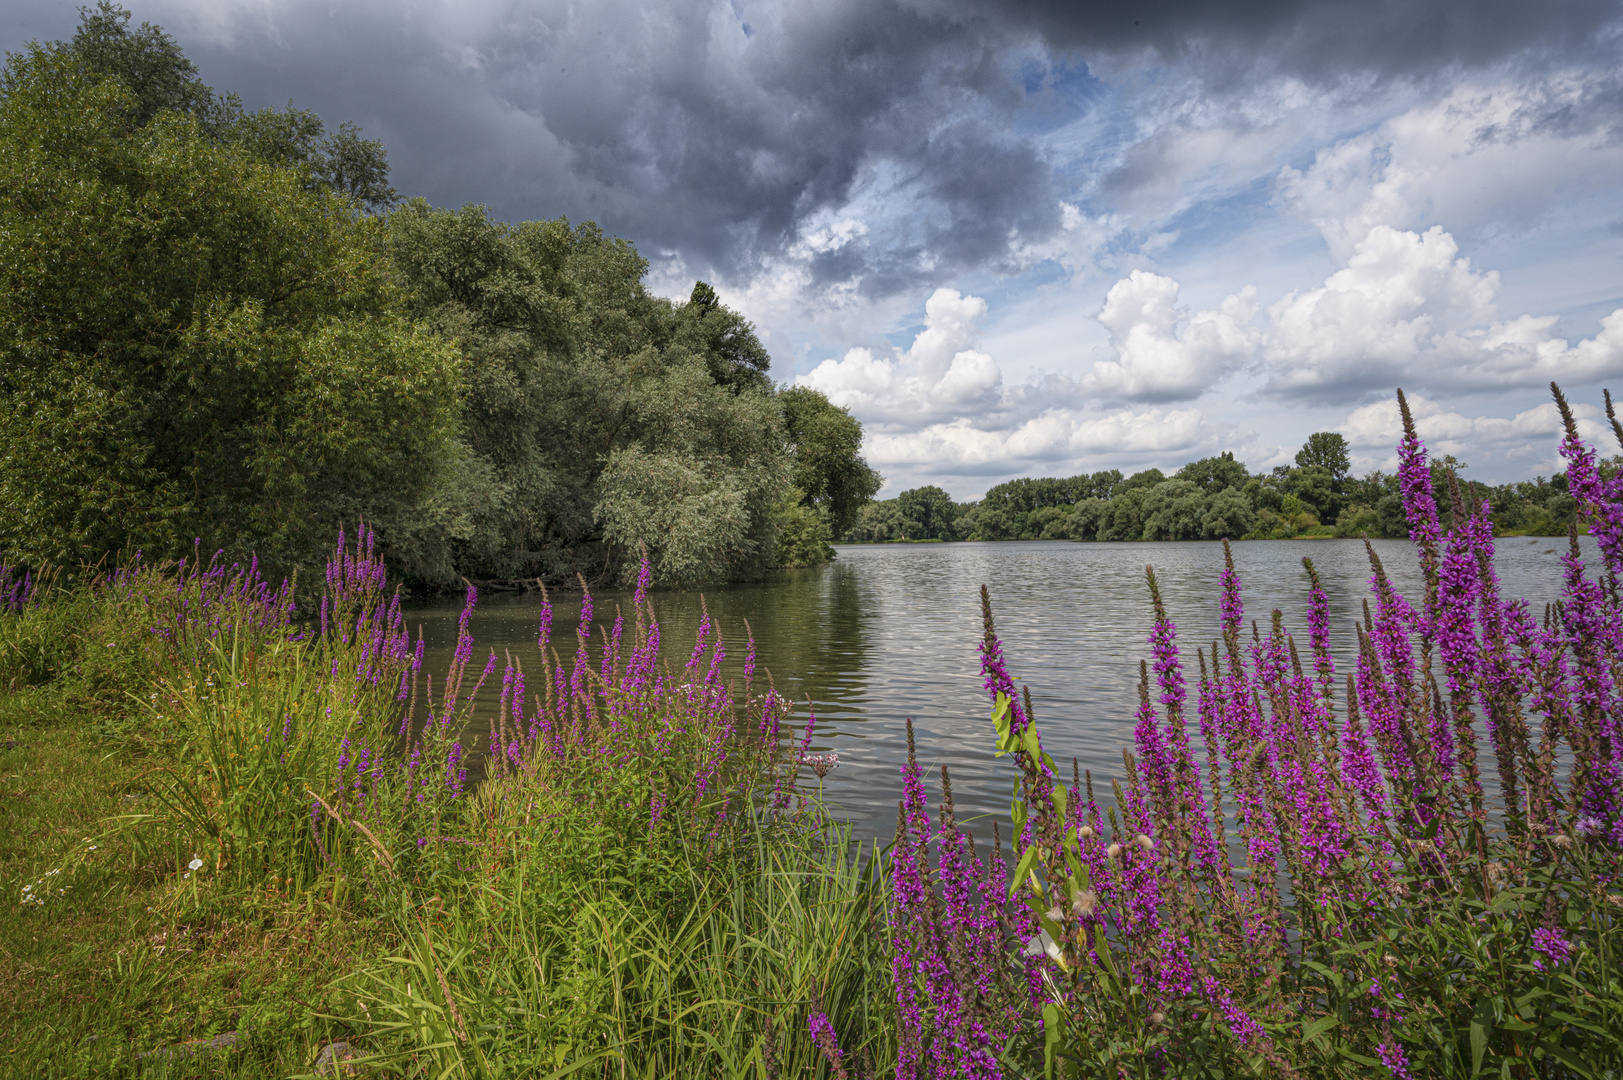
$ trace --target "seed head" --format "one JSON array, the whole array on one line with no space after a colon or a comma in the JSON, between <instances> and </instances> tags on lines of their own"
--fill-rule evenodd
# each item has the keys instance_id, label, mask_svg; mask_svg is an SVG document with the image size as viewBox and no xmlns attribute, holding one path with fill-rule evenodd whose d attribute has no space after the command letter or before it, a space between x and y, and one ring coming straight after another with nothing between
<instances>
[{"instance_id":1,"label":"seed head","mask_svg":"<svg viewBox=\"0 0 1623 1080\"><path fill-rule=\"evenodd\" d=\"M1146 834L1141 833L1136 838L1136 842L1141 848L1147 852L1153 851L1155 846L1154 840Z\"/></svg>"},{"instance_id":2,"label":"seed head","mask_svg":"<svg viewBox=\"0 0 1623 1080\"><path fill-rule=\"evenodd\" d=\"M1086 918L1092 916L1097 908L1097 896L1093 890L1083 890L1072 903L1072 911L1080 918Z\"/></svg>"},{"instance_id":3,"label":"seed head","mask_svg":"<svg viewBox=\"0 0 1623 1080\"><path fill-rule=\"evenodd\" d=\"M1107 854L1109 858L1114 859L1118 858L1122 851L1122 846L1118 843L1111 843L1107 849Z\"/></svg>"}]
</instances>

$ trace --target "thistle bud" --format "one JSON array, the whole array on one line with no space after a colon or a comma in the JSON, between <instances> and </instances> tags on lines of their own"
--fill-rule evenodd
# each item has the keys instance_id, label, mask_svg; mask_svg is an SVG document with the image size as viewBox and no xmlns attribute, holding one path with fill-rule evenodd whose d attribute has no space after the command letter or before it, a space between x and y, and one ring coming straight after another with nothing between
<instances>
[{"instance_id":1,"label":"thistle bud","mask_svg":"<svg viewBox=\"0 0 1623 1080\"><path fill-rule=\"evenodd\" d=\"M1122 846L1118 843L1111 843L1107 849L1107 854L1109 858L1114 859L1118 858L1122 851Z\"/></svg>"},{"instance_id":2,"label":"thistle bud","mask_svg":"<svg viewBox=\"0 0 1623 1080\"><path fill-rule=\"evenodd\" d=\"M1155 844L1154 840L1146 834L1141 833L1136 838L1136 842L1144 851L1149 852L1154 850Z\"/></svg>"},{"instance_id":3,"label":"thistle bud","mask_svg":"<svg viewBox=\"0 0 1623 1080\"><path fill-rule=\"evenodd\" d=\"M1078 838L1084 840L1091 839L1097 835L1091 826L1084 825L1079 828L1077 832Z\"/></svg>"}]
</instances>

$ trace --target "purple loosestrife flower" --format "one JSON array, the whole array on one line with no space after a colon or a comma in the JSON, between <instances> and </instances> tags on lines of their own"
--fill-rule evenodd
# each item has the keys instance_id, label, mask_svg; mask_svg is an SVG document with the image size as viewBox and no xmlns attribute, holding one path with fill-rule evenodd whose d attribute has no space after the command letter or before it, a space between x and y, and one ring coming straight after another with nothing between
<instances>
[{"instance_id":1,"label":"purple loosestrife flower","mask_svg":"<svg viewBox=\"0 0 1623 1080\"><path fill-rule=\"evenodd\" d=\"M1385 786L1367 742L1361 721L1353 678L1349 673L1346 688L1347 715L1343 738L1342 768L1346 777L1361 796L1366 813L1366 819L1373 830L1379 831L1386 821L1387 805Z\"/></svg>"},{"instance_id":2,"label":"purple loosestrife flower","mask_svg":"<svg viewBox=\"0 0 1623 1080\"><path fill-rule=\"evenodd\" d=\"M1532 938L1532 946L1537 954L1532 959L1532 965L1538 972L1545 972L1570 960L1574 948L1560 930L1552 927L1542 927L1533 931Z\"/></svg>"},{"instance_id":3,"label":"purple loosestrife flower","mask_svg":"<svg viewBox=\"0 0 1623 1080\"><path fill-rule=\"evenodd\" d=\"M1330 633L1328 600L1316 570L1310 558L1304 557L1302 561L1310 580L1309 602L1307 619L1314 662L1315 676L1320 687L1327 727L1328 715L1334 695L1336 670L1330 648Z\"/></svg>"},{"instance_id":4,"label":"purple loosestrife flower","mask_svg":"<svg viewBox=\"0 0 1623 1080\"><path fill-rule=\"evenodd\" d=\"M1397 395L1405 434L1399 446L1399 480L1406 520L1410 527L1410 536L1419 552L1426 583L1427 608L1431 608L1434 601L1438 577L1438 549L1441 538L1441 531L1425 448L1418 436L1406 398L1400 388Z\"/></svg>"},{"instance_id":5,"label":"purple loosestrife flower","mask_svg":"<svg viewBox=\"0 0 1623 1080\"><path fill-rule=\"evenodd\" d=\"M1581 812L1611 820L1618 816L1619 771L1623 764L1623 742L1614 726L1612 658L1618 656L1618 619L1601 585L1587 579L1574 534L1569 554L1562 558L1565 565L1565 601L1560 607L1560 620L1574 662L1576 722L1567 729L1573 752L1572 792Z\"/></svg>"},{"instance_id":6,"label":"purple loosestrife flower","mask_svg":"<svg viewBox=\"0 0 1623 1080\"><path fill-rule=\"evenodd\" d=\"M1008 698L1011 730L1016 735L1023 733L1029 722L1023 708L1020 694L1007 670L1003 655L1003 649L993 627L988 590L983 584L981 591L982 604L985 633L980 647L983 684L988 695L994 702L1000 693Z\"/></svg>"},{"instance_id":7,"label":"purple loosestrife flower","mask_svg":"<svg viewBox=\"0 0 1623 1080\"><path fill-rule=\"evenodd\" d=\"M696 671L706 651L708 635L711 628L711 623L706 609L702 607L702 612L692 653L684 669L687 673L691 674Z\"/></svg>"},{"instance_id":8,"label":"purple loosestrife flower","mask_svg":"<svg viewBox=\"0 0 1623 1080\"><path fill-rule=\"evenodd\" d=\"M1230 639L1230 648L1237 644L1244 617L1244 608L1241 595L1241 581L1234 567L1230 542L1225 537L1223 544L1225 567L1221 575L1220 623L1225 640Z\"/></svg>"},{"instance_id":9,"label":"purple loosestrife flower","mask_svg":"<svg viewBox=\"0 0 1623 1080\"><path fill-rule=\"evenodd\" d=\"M819 1009L815 1009L809 1014L808 1024L811 1037L828 1063L834 1076L839 1080L847 1080L848 1075L842 1064L843 1056L833 1027L827 1016Z\"/></svg>"},{"instance_id":10,"label":"purple loosestrife flower","mask_svg":"<svg viewBox=\"0 0 1623 1080\"><path fill-rule=\"evenodd\" d=\"M1210 976L1202 976L1201 983L1207 1001L1220 1012L1231 1033L1242 1048L1249 1050L1261 1050L1269 1045L1269 1040L1260 1024L1241 1007L1234 1002L1228 992L1217 979Z\"/></svg>"},{"instance_id":11,"label":"purple loosestrife flower","mask_svg":"<svg viewBox=\"0 0 1623 1080\"><path fill-rule=\"evenodd\" d=\"M1389 1037L1377 1045L1376 1050L1382 1062L1396 1080L1411 1080L1411 1075L1406 1057L1400 1044Z\"/></svg>"},{"instance_id":12,"label":"purple loosestrife flower","mask_svg":"<svg viewBox=\"0 0 1623 1080\"><path fill-rule=\"evenodd\" d=\"M718 682L722 663L726 654L723 636L718 625L715 631L715 640L711 653L711 661L704 682L705 688L710 689L715 688Z\"/></svg>"},{"instance_id":13,"label":"purple loosestrife flower","mask_svg":"<svg viewBox=\"0 0 1623 1080\"><path fill-rule=\"evenodd\" d=\"M537 644L538 650L544 657L550 640L553 617L553 609L544 586L541 586L542 600L539 617Z\"/></svg>"},{"instance_id":14,"label":"purple loosestrife flower","mask_svg":"<svg viewBox=\"0 0 1623 1080\"><path fill-rule=\"evenodd\" d=\"M902 767L903 797L898 807L897 836L891 852L891 877L892 979L897 998L898 1052L897 1078L917 1076L923 1053L923 1012L919 997L930 941L926 930L931 896L928 881L928 821L921 772L911 751L907 763ZM912 743L911 719L907 723L910 752Z\"/></svg>"},{"instance_id":15,"label":"purple loosestrife flower","mask_svg":"<svg viewBox=\"0 0 1623 1080\"><path fill-rule=\"evenodd\" d=\"M1585 444L1579 435L1575 418L1558 385L1552 382L1551 389L1563 421L1565 436L1560 448L1561 456L1568 461L1567 479L1570 492L1578 500L1579 512L1588 520L1588 532L1597 542L1608 570L1613 574L1623 574L1623 474L1615 473L1609 478L1603 476L1597 466L1596 452ZM1617 422L1609 391L1606 395L1607 413L1617 431Z\"/></svg>"}]
</instances>

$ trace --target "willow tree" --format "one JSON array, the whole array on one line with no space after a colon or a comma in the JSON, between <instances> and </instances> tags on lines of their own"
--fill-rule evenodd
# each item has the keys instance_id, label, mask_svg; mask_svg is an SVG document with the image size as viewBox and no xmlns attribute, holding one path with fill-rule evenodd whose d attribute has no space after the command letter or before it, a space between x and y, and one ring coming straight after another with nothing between
<instances>
[{"instance_id":1,"label":"willow tree","mask_svg":"<svg viewBox=\"0 0 1623 1080\"><path fill-rule=\"evenodd\" d=\"M413 566L429 581L457 573L480 579L623 575L646 547L662 580L688 582L752 575L774 564L777 531L774 513L789 487L790 454L778 401L766 374L768 359L750 325L701 282L685 304L649 293L642 281L647 265L629 242L607 236L596 225L554 220L500 223L479 206L443 211L417 199L391 213L389 250L417 313L458 346L466 357L464 405L455 473L462 479L431 497L414 546Z\"/></svg>"}]
</instances>

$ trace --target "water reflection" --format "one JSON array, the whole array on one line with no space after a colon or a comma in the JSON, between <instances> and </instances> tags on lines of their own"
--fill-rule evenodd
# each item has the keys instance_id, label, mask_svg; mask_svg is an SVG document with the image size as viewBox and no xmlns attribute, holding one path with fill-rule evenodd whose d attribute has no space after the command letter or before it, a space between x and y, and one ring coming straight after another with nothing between
<instances>
[{"instance_id":1,"label":"water reflection","mask_svg":"<svg viewBox=\"0 0 1623 1080\"><path fill-rule=\"evenodd\" d=\"M888 836L894 827L899 765L905 756L904 719L913 717L922 762L950 765L962 813L1006 812L1013 773L1007 763L996 762L978 670L979 585L988 585L1012 673L1029 681L1046 744L1057 761L1074 757L1101 782L1121 773L1121 750L1131 743L1138 669L1151 623L1143 567L1153 564L1192 669L1194 646L1207 645L1218 633L1216 597L1223 552L1216 543L1085 544L1032 542L843 546L830 566L780 573L769 580L698 592L660 592L653 595L669 663L684 663L704 604L727 638L728 670L736 676L745 653L746 622L756 636L759 667L770 672L778 690L817 713L816 748L837 750L842 764L825 782L826 795L867 835ZM1234 544L1236 566L1245 584L1247 616L1266 624L1274 607L1283 612L1287 628L1305 637L1305 578L1300 558L1312 556L1330 600L1337 670L1349 668L1356 644L1350 627L1368 593L1369 562L1359 541L1273 541ZM1564 540L1502 540L1496 563L1507 593L1541 604L1558 596ZM482 600L472 623L478 649L508 650L533 668L538 601L533 597ZM457 603L442 603L414 610L429 640L431 672L443 670L455 642ZM1407 541L1376 541L1374 546L1399 588L1418 601L1421 585L1417 562ZM579 599L556 603L554 640L571 649ZM596 624L606 629L630 594L607 592L596 595Z\"/></svg>"}]
</instances>

